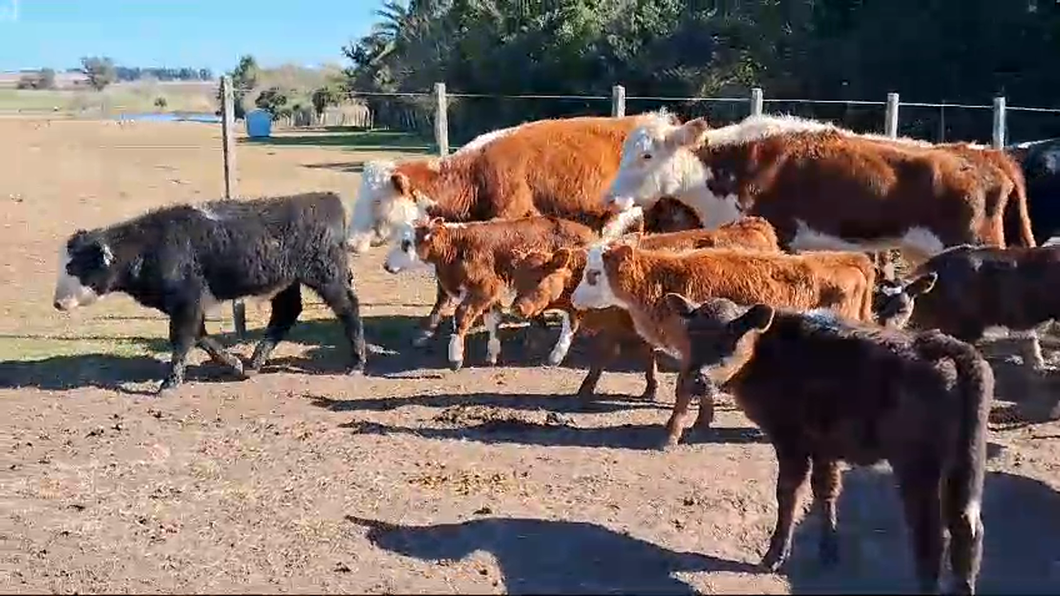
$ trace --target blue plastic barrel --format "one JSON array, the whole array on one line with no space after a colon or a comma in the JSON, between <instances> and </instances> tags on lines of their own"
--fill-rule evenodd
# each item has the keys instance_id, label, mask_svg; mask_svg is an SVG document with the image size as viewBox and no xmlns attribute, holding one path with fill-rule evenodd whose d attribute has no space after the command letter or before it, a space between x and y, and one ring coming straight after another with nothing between
<instances>
[{"instance_id":1,"label":"blue plastic barrel","mask_svg":"<svg viewBox=\"0 0 1060 596\"><path fill-rule=\"evenodd\" d=\"M257 109L249 111L245 115L245 126L248 137L253 138L268 138L271 134L272 119L270 113L261 109Z\"/></svg>"}]
</instances>

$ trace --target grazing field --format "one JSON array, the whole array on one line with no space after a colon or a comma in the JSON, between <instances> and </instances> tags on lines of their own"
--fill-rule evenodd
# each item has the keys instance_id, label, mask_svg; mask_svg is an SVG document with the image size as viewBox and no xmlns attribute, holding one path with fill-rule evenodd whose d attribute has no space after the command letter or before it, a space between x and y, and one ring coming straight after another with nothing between
<instances>
[{"instance_id":1,"label":"grazing field","mask_svg":"<svg viewBox=\"0 0 1060 596\"><path fill-rule=\"evenodd\" d=\"M0 249L0 454L0 582L5 592L334 591L381 593L732 592L783 593L911 590L914 585L902 514L887 467L848 471L840 504L841 563L834 571L816 565L816 517L800 524L790 567L779 576L755 570L773 525L775 462L770 448L744 417L724 401L710 433L687 432L683 445L668 453L657 450L672 399L673 373L665 373L659 404L636 401L644 382L637 363L603 377L604 399L585 407L570 397L585 371L585 355L578 342L564 367L542 367L556 329L534 335L515 325L506 328L500 366L485 367L485 337L474 336L463 371L447 370L444 335L429 350L410 347L413 330L434 299L434 285L425 274L390 275L382 270L383 250L352 261L370 346L368 378L350 379L338 374L344 361L339 326L314 296L289 342L280 345L261 376L238 382L194 351L187 384L170 397L152 396L168 356L166 319L119 295L67 316L51 308L59 242L77 228L106 224L163 204L216 198L223 188L218 127L191 123L44 121L0 118ZM1055 593L1060 583L1060 423L1040 421L1058 386L1016 370L1007 341L988 346L1001 387L992 420L984 518L986 547L981 592ZM237 146L238 192L247 196L333 189L353 198L365 159L401 155L386 148L393 136L317 133ZM225 304L208 321L209 331L234 346L230 308ZM248 321L256 340L268 312L249 307ZM1048 358L1057 348L1056 338L1044 338ZM248 358L253 343L234 348Z\"/></svg>"},{"instance_id":2,"label":"grazing field","mask_svg":"<svg viewBox=\"0 0 1060 596\"><path fill-rule=\"evenodd\" d=\"M102 91L96 91L86 87L45 90L19 90L10 85L4 86L0 79L0 113L11 112L33 112L86 113L95 114L155 112L160 109L154 104L158 98L164 98L166 102L165 109L169 111L203 112L212 113L217 109L215 97L218 83L211 81L175 82L141 81L116 83L107 87Z\"/></svg>"}]
</instances>

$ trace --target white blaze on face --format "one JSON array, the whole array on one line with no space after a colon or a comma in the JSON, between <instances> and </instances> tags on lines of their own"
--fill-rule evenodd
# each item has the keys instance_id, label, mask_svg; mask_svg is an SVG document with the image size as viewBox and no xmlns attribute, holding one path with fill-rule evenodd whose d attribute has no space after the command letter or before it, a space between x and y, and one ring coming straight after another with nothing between
<instances>
[{"instance_id":1,"label":"white blaze on face","mask_svg":"<svg viewBox=\"0 0 1060 596\"><path fill-rule=\"evenodd\" d=\"M425 264L419 258L415 243L415 229L408 225L403 225L397 241L392 246L384 263L384 268L387 272L395 274L405 270L422 268ZM430 239L428 234L425 239Z\"/></svg>"},{"instance_id":2,"label":"white blaze on face","mask_svg":"<svg viewBox=\"0 0 1060 596\"><path fill-rule=\"evenodd\" d=\"M593 309L601 309L613 306L626 308L625 304L612 291L604 265L602 255L608 247L604 245L598 245L591 248L588 252L586 264L582 278L572 294L571 299L572 305L580 310Z\"/></svg>"},{"instance_id":3,"label":"white blaze on face","mask_svg":"<svg viewBox=\"0 0 1060 596\"><path fill-rule=\"evenodd\" d=\"M607 203L617 210L624 211L636 205L648 208L663 196L679 197L695 191L706 182L706 169L700 160L686 144L676 141L682 131L682 126L671 124L660 117L631 131L624 142L618 170L607 193Z\"/></svg>"},{"instance_id":4,"label":"white blaze on face","mask_svg":"<svg viewBox=\"0 0 1060 596\"><path fill-rule=\"evenodd\" d=\"M393 161L370 161L365 164L360 189L353 205L349 229L348 243L353 253L360 254L375 246L385 244L391 241L395 231L405 224L411 225L421 215L422 207L415 202L399 194L392 184L391 177L397 166Z\"/></svg>"},{"instance_id":5,"label":"white blaze on face","mask_svg":"<svg viewBox=\"0 0 1060 596\"><path fill-rule=\"evenodd\" d=\"M54 304L59 310L68 311L77 307L91 305L99 298L98 294L91 288L83 285L77 277L68 273L67 267L71 261L65 241L59 252L59 270L54 295Z\"/></svg>"}]
</instances>

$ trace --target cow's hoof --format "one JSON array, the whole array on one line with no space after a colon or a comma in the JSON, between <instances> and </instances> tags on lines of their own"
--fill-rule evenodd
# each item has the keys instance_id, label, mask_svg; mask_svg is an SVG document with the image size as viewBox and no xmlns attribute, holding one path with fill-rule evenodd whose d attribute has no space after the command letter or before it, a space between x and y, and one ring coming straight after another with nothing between
<instances>
[{"instance_id":1,"label":"cow's hoof","mask_svg":"<svg viewBox=\"0 0 1060 596\"><path fill-rule=\"evenodd\" d=\"M182 381L171 378L166 378L160 385L157 391L157 395L162 396L167 396L172 394L182 385Z\"/></svg>"},{"instance_id":2,"label":"cow's hoof","mask_svg":"<svg viewBox=\"0 0 1060 596\"><path fill-rule=\"evenodd\" d=\"M666 452L670 452L675 450L679 445L680 440L680 436L674 435L667 435L664 439L660 446L661 451Z\"/></svg>"},{"instance_id":3,"label":"cow's hoof","mask_svg":"<svg viewBox=\"0 0 1060 596\"><path fill-rule=\"evenodd\" d=\"M349 377L362 377L366 376L365 368L362 364L362 366L354 366L347 369L345 374Z\"/></svg>"},{"instance_id":4,"label":"cow's hoof","mask_svg":"<svg viewBox=\"0 0 1060 596\"><path fill-rule=\"evenodd\" d=\"M637 398L641 400L652 401L657 401L658 398L657 393L657 387L649 387L644 390L644 392Z\"/></svg>"},{"instance_id":5,"label":"cow's hoof","mask_svg":"<svg viewBox=\"0 0 1060 596\"><path fill-rule=\"evenodd\" d=\"M788 557L788 553L783 551L782 549L775 549L771 548L765 555L759 564L759 567L766 572L775 573L781 569Z\"/></svg>"},{"instance_id":6,"label":"cow's hoof","mask_svg":"<svg viewBox=\"0 0 1060 596\"><path fill-rule=\"evenodd\" d=\"M459 371L462 367L462 361L450 361L449 364L449 368L453 371Z\"/></svg>"},{"instance_id":7,"label":"cow's hoof","mask_svg":"<svg viewBox=\"0 0 1060 596\"><path fill-rule=\"evenodd\" d=\"M551 353L547 359L547 365L554 367L559 366L562 362L564 358L565 354L561 355L559 354Z\"/></svg>"},{"instance_id":8,"label":"cow's hoof","mask_svg":"<svg viewBox=\"0 0 1060 596\"><path fill-rule=\"evenodd\" d=\"M227 363L227 364L230 369L236 376L244 379L248 378L245 368L242 362L237 359L233 359L233 360Z\"/></svg>"}]
</instances>

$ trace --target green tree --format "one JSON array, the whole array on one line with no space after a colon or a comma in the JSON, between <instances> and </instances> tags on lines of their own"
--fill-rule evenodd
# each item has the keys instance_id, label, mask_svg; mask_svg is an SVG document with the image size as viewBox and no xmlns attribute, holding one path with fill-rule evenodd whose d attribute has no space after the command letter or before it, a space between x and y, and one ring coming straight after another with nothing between
<instances>
[{"instance_id":1,"label":"green tree","mask_svg":"<svg viewBox=\"0 0 1060 596\"><path fill-rule=\"evenodd\" d=\"M81 58L81 72L87 76L89 84L96 90L100 91L117 80L117 73L114 62L111 58L93 56Z\"/></svg>"}]
</instances>

